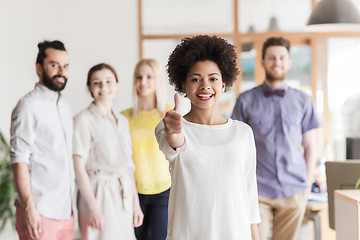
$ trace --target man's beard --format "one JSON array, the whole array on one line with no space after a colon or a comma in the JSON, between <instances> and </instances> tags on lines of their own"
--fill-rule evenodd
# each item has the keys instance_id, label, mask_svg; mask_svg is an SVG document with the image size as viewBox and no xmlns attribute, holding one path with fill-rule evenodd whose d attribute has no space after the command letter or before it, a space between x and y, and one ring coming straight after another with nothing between
<instances>
[{"instance_id":1,"label":"man's beard","mask_svg":"<svg viewBox=\"0 0 360 240\"><path fill-rule=\"evenodd\" d=\"M270 82L282 81L285 80L286 74L287 73L282 73L284 74L274 76L271 72L265 71L265 75L266 79Z\"/></svg>"},{"instance_id":2,"label":"man's beard","mask_svg":"<svg viewBox=\"0 0 360 240\"><path fill-rule=\"evenodd\" d=\"M60 75L55 75L52 77L50 77L43 69L43 84L51 90L59 92L63 90L65 87L67 82L67 78L65 76L58 74ZM57 83L55 82L57 77L61 77L65 80L64 83Z\"/></svg>"}]
</instances>

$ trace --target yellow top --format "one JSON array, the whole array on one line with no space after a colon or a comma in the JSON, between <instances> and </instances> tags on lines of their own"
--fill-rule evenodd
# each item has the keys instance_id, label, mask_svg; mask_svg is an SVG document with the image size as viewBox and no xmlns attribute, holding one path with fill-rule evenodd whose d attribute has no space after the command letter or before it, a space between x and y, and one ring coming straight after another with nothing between
<instances>
[{"instance_id":1,"label":"yellow top","mask_svg":"<svg viewBox=\"0 0 360 240\"><path fill-rule=\"evenodd\" d=\"M132 110L131 108L121 112L129 121L130 130L132 141L133 155L133 159L135 166L135 178L138 192L141 194L158 194L170 188L171 184L171 177L169 171L169 164L162 152L160 151L154 132L157 125L162 119L163 117L159 111L155 109L148 111L139 111L138 115L134 118L131 116ZM166 109L169 110L173 108L167 104Z\"/></svg>"}]
</instances>

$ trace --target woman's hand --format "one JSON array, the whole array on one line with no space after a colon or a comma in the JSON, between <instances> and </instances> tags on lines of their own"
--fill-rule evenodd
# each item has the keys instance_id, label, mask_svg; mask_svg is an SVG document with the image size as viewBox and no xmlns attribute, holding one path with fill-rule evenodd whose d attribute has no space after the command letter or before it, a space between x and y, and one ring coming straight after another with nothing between
<instances>
[{"instance_id":1,"label":"woman's hand","mask_svg":"<svg viewBox=\"0 0 360 240\"><path fill-rule=\"evenodd\" d=\"M100 209L97 204L93 204L95 205L90 207L89 208L88 225L95 229L102 230L104 225L104 217Z\"/></svg>"},{"instance_id":2,"label":"woman's hand","mask_svg":"<svg viewBox=\"0 0 360 240\"><path fill-rule=\"evenodd\" d=\"M180 101L179 96L177 93L174 95L174 99L175 105L174 109L166 113L164 119L163 118L164 126L164 130L166 134L166 139L169 145L174 149L180 147L184 144L185 140L184 136L182 132L181 119L182 117L180 113Z\"/></svg>"},{"instance_id":3,"label":"woman's hand","mask_svg":"<svg viewBox=\"0 0 360 240\"><path fill-rule=\"evenodd\" d=\"M140 206L139 203L135 204L134 202L133 211L133 225L134 227L138 227L142 225L144 216Z\"/></svg>"}]
</instances>

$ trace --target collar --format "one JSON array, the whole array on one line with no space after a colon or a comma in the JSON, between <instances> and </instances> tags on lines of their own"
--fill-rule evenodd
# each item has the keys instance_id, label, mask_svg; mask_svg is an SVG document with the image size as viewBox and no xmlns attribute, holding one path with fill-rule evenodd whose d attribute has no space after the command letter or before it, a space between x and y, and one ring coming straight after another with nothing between
<instances>
[{"instance_id":1,"label":"collar","mask_svg":"<svg viewBox=\"0 0 360 240\"><path fill-rule=\"evenodd\" d=\"M37 91L42 94L43 97L48 100L55 102L59 102L62 98L62 94L55 91L51 90L45 86L40 84L39 82L35 84L35 91Z\"/></svg>"},{"instance_id":2,"label":"collar","mask_svg":"<svg viewBox=\"0 0 360 240\"><path fill-rule=\"evenodd\" d=\"M279 88L273 88L267 84L265 82L265 80L261 86L262 90L264 91L268 91L268 90L272 91L277 90L283 90L287 91L289 87L287 84L285 84Z\"/></svg>"},{"instance_id":3,"label":"collar","mask_svg":"<svg viewBox=\"0 0 360 240\"><path fill-rule=\"evenodd\" d=\"M261 86L262 90L263 93L265 97L269 97L273 95L277 95L281 97L284 97L285 93L287 92L288 86L286 85L281 86L280 88L276 88L276 89L271 87L264 82Z\"/></svg>"},{"instance_id":4,"label":"collar","mask_svg":"<svg viewBox=\"0 0 360 240\"><path fill-rule=\"evenodd\" d=\"M96 106L94 102L92 102L88 108L90 112L91 112L96 116L102 118L104 118L108 119L108 117L102 113L98 107ZM114 115L117 121L118 121L119 117L115 112L111 109L112 114Z\"/></svg>"}]
</instances>

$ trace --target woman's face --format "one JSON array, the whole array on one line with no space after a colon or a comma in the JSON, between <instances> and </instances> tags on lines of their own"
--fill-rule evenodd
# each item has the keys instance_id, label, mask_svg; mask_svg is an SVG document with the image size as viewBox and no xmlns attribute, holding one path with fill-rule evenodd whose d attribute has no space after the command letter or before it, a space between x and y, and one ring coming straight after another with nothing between
<instances>
[{"instance_id":1,"label":"woman's face","mask_svg":"<svg viewBox=\"0 0 360 240\"><path fill-rule=\"evenodd\" d=\"M139 67L139 68L136 74L135 78L135 83L136 91L139 97L145 97L153 95L155 96L156 88L156 82L155 75L152 69L149 65L145 64L144 64Z\"/></svg>"},{"instance_id":2,"label":"woman's face","mask_svg":"<svg viewBox=\"0 0 360 240\"><path fill-rule=\"evenodd\" d=\"M118 86L118 84L114 75L109 69L102 69L93 73L91 77L89 89L96 103L97 102L108 101L112 101L116 93Z\"/></svg>"},{"instance_id":3,"label":"woman's face","mask_svg":"<svg viewBox=\"0 0 360 240\"><path fill-rule=\"evenodd\" d=\"M193 65L190 70L185 83L183 87L183 91L187 96L191 102L192 109L194 108L205 109L209 109L216 108L216 104L222 93L225 89L225 84L222 80L222 76L221 72L216 63L208 60L200 61Z\"/></svg>"}]
</instances>

